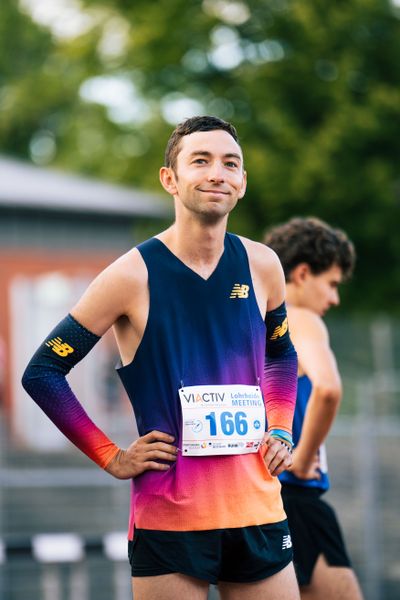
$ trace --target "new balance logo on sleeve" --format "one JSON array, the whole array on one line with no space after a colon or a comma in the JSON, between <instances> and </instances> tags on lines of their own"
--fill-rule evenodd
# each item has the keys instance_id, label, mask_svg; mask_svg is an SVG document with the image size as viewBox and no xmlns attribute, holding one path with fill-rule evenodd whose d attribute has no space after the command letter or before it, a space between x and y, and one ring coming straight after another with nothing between
<instances>
[{"instance_id":1,"label":"new balance logo on sleeve","mask_svg":"<svg viewBox=\"0 0 400 600\"><path fill-rule=\"evenodd\" d=\"M276 327L275 328L270 340L275 340L279 337L283 337L287 331L288 329L288 321L287 316L282 323L282 324Z\"/></svg>"},{"instance_id":2,"label":"new balance logo on sleeve","mask_svg":"<svg viewBox=\"0 0 400 600\"><path fill-rule=\"evenodd\" d=\"M289 549L292 547L291 535L284 535L282 541L282 550Z\"/></svg>"},{"instance_id":3,"label":"new balance logo on sleeve","mask_svg":"<svg viewBox=\"0 0 400 600\"><path fill-rule=\"evenodd\" d=\"M73 348L68 344L64 342L63 344L61 337L56 337L46 342L46 346L50 347L56 354L62 357L66 357L67 355L72 353L74 352L74 348Z\"/></svg>"}]
</instances>

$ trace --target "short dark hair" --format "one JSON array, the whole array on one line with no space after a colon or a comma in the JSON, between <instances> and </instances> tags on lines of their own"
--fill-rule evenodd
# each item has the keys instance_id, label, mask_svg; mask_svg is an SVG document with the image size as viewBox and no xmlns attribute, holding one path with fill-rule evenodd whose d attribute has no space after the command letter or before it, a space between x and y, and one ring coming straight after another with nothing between
<instances>
[{"instance_id":1,"label":"short dark hair","mask_svg":"<svg viewBox=\"0 0 400 600\"><path fill-rule=\"evenodd\" d=\"M172 133L168 141L165 153L165 166L170 167L175 170L177 159L180 149L180 140L185 136L200 131L204 131L223 130L230 134L237 143L239 143L237 132L233 125L217 117L211 116L196 116L187 119L178 125Z\"/></svg>"},{"instance_id":2,"label":"short dark hair","mask_svg":"<svg viewBox=\"0 0 400 600\"><path fill-rule=\"evenodd\" d=\"M335 265L339 266L342 271L343 279L349 279L353 271L356 257L354 246L342 229L333 228L323 221L314 217L302 218L296 217L285 223L269 229L264 236L264 243L273 249L280 259L284 270L286 281L289 281L292 270L300 263L307 263L314 275L320 274Z\"/></svg>"}]
</instances>

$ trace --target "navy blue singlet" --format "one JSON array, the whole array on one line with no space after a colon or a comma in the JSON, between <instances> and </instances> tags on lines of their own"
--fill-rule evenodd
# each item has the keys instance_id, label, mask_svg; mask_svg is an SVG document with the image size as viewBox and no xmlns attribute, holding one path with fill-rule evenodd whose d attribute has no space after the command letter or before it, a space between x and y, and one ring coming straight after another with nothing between
<instances>
[{"instance_id":1,"label":"navy blue singlet","mask_svg":"<svg viewBox=\"0 0 400 600\"><path fill-rule=\"evenodd\" d=\"M246 249L238 236L226 233L223 253L213 273L206 281L188 267L157 238L152 238L137 247L147 267L150 303L147 325L133 361L118 371L133 406L140 436L155 430L172 434L179 448L181 440L181 409L178 392L181 386L209 384L237 384L258 385L263 375L266 330L254 292ZM271 477L260 453L219 456L183 456L179 452L177 461L166 471L149 470L134 479L132 497L130 537L133 533L133 520L138 528L164 530L204 530L231 527L242 527L283 520L285 516L281 502L279 480Z\"/></svg>"}]
</instances>

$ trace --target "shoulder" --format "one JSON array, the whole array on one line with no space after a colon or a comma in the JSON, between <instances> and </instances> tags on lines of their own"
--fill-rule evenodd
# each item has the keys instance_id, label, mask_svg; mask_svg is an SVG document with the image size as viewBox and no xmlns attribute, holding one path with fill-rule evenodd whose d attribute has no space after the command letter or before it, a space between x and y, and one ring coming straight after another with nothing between
<instances>
[{"instance_id":1,"label":"shoulder","mask_svg":"<svg viewBox=\"0 0 400 600\"><path fill-rule=\"evenodd\" d=\"M320 316L312 311L306 308L288 305L287 310L291 336L294 338L298 337L324 341L329 341L329 337L327 328L324 322Z\"/></svg>"},{"instance_id":2,"label":"shoulder","mask_svg":"<svg viewBox=\"0 0 400 600\"><path fill-rule=\"evenodd\" d=\"M132 303L136 305L140 304L140 300L147 291L147 271L144 263L137 249L133 249L117 259L99 274L92 282L77 303L70 312L78 322L97 335L101 335L122 316L131 313Z\"/></svg>"},{"instance_id":3,"label":"shoulder","mask_svg":"<svg viewBox=\"0 0 400 600\"><path fill-rule=\"evenodd\" d=\"M246 238L239 237L246 250L249 262L252 277L259 304L261 314L263 315L281 305L285 297L285 281L282 267L278 257L272 249L261 243L250 240Z\"/></svg>"},{"instance_id":4,"label":"shoulder","mask_svg":"<svg viewBox=\"0 0 400 600\"><path fill-rule=\"evenodd\" d=\"M107 283L121 287L126 286L130 287L145 283L147 280L147 270L144 262L137 248L134 248L118 258L105 269L98 277L103 283Z\"/></svg>"},{"instance_id":5,"label":"shoulder","mask_svg":"<svg viewBox=\"0 0 400 600\"><path fill-rule=\"evenodd\" d=\"M84 296L85 299L92 304L102 305L116 311L118 315L124 313L127 306L130 306L133 299L142 293L142 290L147 288L147 270L144 262L138 250L134 248L118 258L102 271L91 283Z\"/></svg>"},{"instance_id":6,"label":"shoulder","mask_svg":"<svg viewBox=\"0 0 400 600\"><path fill-rule=\"evenodd\" d=\"M312 383L314 389L327 394L341 394L341 388L340 376L338 371L335 357L330 346L328 331L325 324L320 316L306 308L289 306L288 311L289 330L292 341L296 349L298 357L299 371L300 374L307 374Z\"/></svg>"},{"instance_id":7,"label":"shoulder","mask_svg":"<svg viewBox=\"0 0 400 600\"><path fill-rule=\"evenodd\" d=\"M257 242L241 236L238 236L246 249L251 266L259 271L263 275L267 276L275 272L281 273L282 269L280 261L276 253L270 248L263 243Z\"/></svg>"}]
</instances>

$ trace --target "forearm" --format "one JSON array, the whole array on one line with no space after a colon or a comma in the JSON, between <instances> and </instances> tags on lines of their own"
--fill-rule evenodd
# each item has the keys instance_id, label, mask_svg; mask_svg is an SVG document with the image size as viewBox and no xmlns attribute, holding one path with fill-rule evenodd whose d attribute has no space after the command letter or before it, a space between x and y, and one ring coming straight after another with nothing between
<instances>
[{"instance_id":1,"label":"forearm","mask_svg":"<svg viewBox=\"0 0 400 600\"><path fill-rule=\"evenodd\" d=\"M68 315L51 333L46 341L40 346L27 367L22 380L23 387L38 405L69 440L101 467L105 468L117 453L119 449L91 420L72 391L66 379L68 373L92 348L100 338L81 326L72 316Z\"/></svg>"},{"instance_id":2,"label":"forearm","mask_svg":"<svg viewBox=\"0 0 400 600\"><path fill-rule=\"evenodd\" d=\"M292 427L297 391L297 354L291 342L287 325L286 310L284 304L267 314L266 319L267 332L264 374L263 391L269 432L275 437L287 440L291 445L292 435Z\"/></svg>"}]
</instances>

